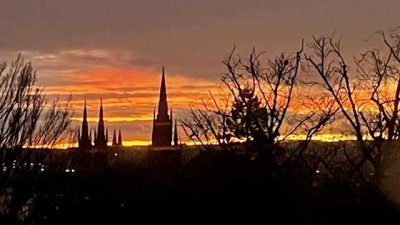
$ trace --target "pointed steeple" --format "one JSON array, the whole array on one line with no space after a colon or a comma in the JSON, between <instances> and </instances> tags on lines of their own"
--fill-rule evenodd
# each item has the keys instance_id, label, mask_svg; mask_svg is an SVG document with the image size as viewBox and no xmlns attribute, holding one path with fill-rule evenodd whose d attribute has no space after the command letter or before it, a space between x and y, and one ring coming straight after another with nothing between
<instances>
[{"instance_id":1,"label":"pointed steeple","mask_svg":"<svg viewBox=\"0 0 400 225\"><path fill-rule=\"evenodd\" d=\"M87 115L86 98L84 101L83 118L82 123L82 127L79 133L79 148L82 149L88 149L91 147L89 133L88 123L87 119Z\"/></svg>"},{"instance_id":2,"label":"pointed steeple","mask_svg":"<svg viewBox=\"0 0 400 225\"><path fill-rule=\"evenodd\" d=\"M87 121L87 106L86 99L85 97L84 104L83 119L83 121Z\"/></svg>"},{"instance_id":3,"label":"pointed steeple","mask_svg":"<svg viewBox=\"0 0 400 225\"><path fill-rule=\"evenodd\" d=\"M106 129L105 128L104 122L103 105L103 99L101 98L99 114L99 118L98 125L97 133L95 145L97 149L105 149L107 146L107 139L108 139L105 133Z\"/></svg>"},{"instance_id":4,"label":"pointed steeple","mask_svg":"<svg viewBox=\"0 0 400 225\"><path fill-rule=\"evenodd\" d=\"M106 128L106 132L105 139L106 145L108 142L108 135L109 137L108 132L108 128Z\"/></svg>"},{"instance_id":5,"label":"pointed steeple","mask_svg":"<svg viewBox=\"0 0 400 225\"><path fill-rule=\"evenodd\" d=\"M168 114L168 106L166 88L165 68L163 66L161 81L159 98L157 116L154 110L153 118L152 143L153 146L171 146L172 140L172 130L173 132L172 115ZM172 110L171 113L172 114Z\"/></svg>"},{"instance_id":6,"label":"pointed steeple","mask_svg":"<svg viewBox=\"0 0 400 225\"><path fill-rule=\"evenodd\" d=\"M93 134L92 130L90 130L89 137L89 142L91 146L92 144L92 134Z\"/></svg>"},{"instance_id":7,"label":"pointed steeple","mask_svg":"<svg viewBox=\"0 0 400 225\"><path fill-rule=\"evenodd\" d=\"M162 75L160 90L159 99L158 110L157 119L160 120L165 120L165 122L168 118L168 110L167 95L166 90L165 73L165 69L163 66Z\"/></svg>"},{"instance_id":8,"label":"pointed steeple","mask_svg":"<svg viewBox=\"0 0 400 225\"><path fill-rule=\"evenodd\" d=\"M178 132L177 125L177 121L175 118L174 136L173 140L174 142L174 146L178 146L179 145L178 138Z\"/></svg>"},{"instance_id":9,"label":"pointed steeple","mask_svg":"<svg viewBox=\"0 0 400 225\"><path fill-rule=\"evenodd\" d=\"M113 146L115 146L113 147L117 146L118 142L117 144L116 130L114 128L113 132L112 145Z\"/></svg>"},{"instance_id":10,"label":"pointed steeple","mask_svg":"<svg viewBox=\"0 0 400 225\"><path fill-rule=\"evenodd\" d=\"M99 117L99 122L103 122L103 99L101 98L100 106Z\"/></svg>"},{"instance_id":11,"label":"pointed steeple","mask_svg":"<svg viewBox=\"0 0 400 225\"><path fill-rule=\"evenodd\" d=\"M119 129L118 140L118 146L122 146L121 147L123 146L122 141L122 136L121 129Z\"/></svg>"}]
</instances>

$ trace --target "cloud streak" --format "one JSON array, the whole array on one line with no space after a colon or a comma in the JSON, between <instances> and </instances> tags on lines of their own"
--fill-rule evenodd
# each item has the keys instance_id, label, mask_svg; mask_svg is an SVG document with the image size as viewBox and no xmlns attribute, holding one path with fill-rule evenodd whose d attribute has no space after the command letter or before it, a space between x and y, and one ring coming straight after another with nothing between
<instances>
[{"instance_id":1,"label":"cloud streak","mask_svg":"<svg viewBox=\"0 0 400 225\"><path fill-rule=\"evenodd\" d=\"M153 108L157 107L161 74L161 65L154 65L150 62L139 62L131 52L123 51L110 51L102 49L94 49L90 50L68 50L50 53L27 51L23 52L24 58L31 60L38 72L39 78L39 83L45 87L48 99L65 99L72 94L71 106L75 113L72 126L79 127L81 122L84 98L87 102L89 120L91 128L95 128L98 117L99 103L102 98L105 112L105 121L110 130L117 129L123 129L125 143L147 143L151 134ZM186 109L197 99L208 97L208 91L215 88L215 81L188 75L170 74L167 67L167 77L168 101L174 112L174 117L179 118L184 117ZM5 56L11 59L17 52L5 52Z\"/></svg>"}]
</instances>

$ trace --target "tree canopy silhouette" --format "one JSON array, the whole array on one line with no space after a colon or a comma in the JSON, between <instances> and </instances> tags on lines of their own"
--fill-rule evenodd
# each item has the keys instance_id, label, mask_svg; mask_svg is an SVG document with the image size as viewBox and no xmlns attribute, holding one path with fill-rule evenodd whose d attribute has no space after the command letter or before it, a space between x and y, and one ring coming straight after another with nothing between
<instances>
[{"instance_id":1,"label":"tree canopy silhouette","mask_svg":"<svg viewBox=\"0 0 400 225\"><path fill-rule=\"evenodd\" d=\"M71 113L69 99L66 103L62 103L57 100L52 100L50 104L46 96L45 89L37 84L36 74L35 70L30 62L25 62L21 55L18 55L16 59L8 65L6 62L0 63L0 160L1 164L0 173L0 194L7 196L11 195L11 199L6 206L5 214L8 222L15 221L22 205L30 198L35 185L40 185L37 183L29 183L37 176L41 169L37 163L44 163L49 151L28 151L25 149L34 148L42 148L51 149L58 143L67 137L69 129ZM33 156L35 156L36 164L30 163Z\"/></svg>"}]
</instances>

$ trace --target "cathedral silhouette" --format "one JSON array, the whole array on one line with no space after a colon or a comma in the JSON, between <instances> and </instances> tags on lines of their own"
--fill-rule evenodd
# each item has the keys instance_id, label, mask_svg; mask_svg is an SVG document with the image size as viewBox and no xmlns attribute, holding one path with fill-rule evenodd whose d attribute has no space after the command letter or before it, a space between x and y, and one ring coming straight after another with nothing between
<instances>
[{"instance_id":1,"label":"cathedral silhouette","mask_svg":"<svg viewBox=\"0 0 400 225\"><path fill-rule=\"evenodd\" d=\"M79 149L83 149L88 150L93 148L96 149L105 149L109 146L107 145L108 141L108 128L105 128L102 98L100 104L99 118L97 130L89 130L87 118L87 110L86 99L84 103L83 115L83 119L80 134L78 139ZM112 147L122 147L122 137L121 130L119 130L118 139L117 141L116 136L116 131L114 128L113 136Z\"/></svg>"},{"instance_id":2,"label":"cathedral silhouette","mask_svg":"<svg viewBox=\"0 0 400 225\"><path fill-rule=\"evenodd\" d=\"M173 124L172 121L172 107L168 115L168 106L166 89L165 72L164 66L162 70L162 75L160 89L158 108L157 115L155 109L153 113L153 120L152 141L152 145L157 147L168 146L172 146L172 135L173 131L172 128ZM178 147L177 123L175 119L175 127L173 145Z\"/></svg>"},{"instance_id":3,"label":"cathedral silhouette","mask_svg":"<svg viewBox=\"0 0 400 225\"><path fill-rule=\"evenodd\" d=\"M179 145L177 129L177 123L176 118L173 124L172 116L172 107L168 115L168 106L165 73L165 69L163 66L162 73L157 114L156 113L156 109L154 109L153 116L152 142L152 146L157 147L164 147L177 146ZM104 150L108 148L108 130L105 126L104 120L103 105L102 98L100 101L99 119L98 121L97 130L89 130L87 115L87 111L86 98L84 104L82 125L78 137L78 141L79 149L84 150L96 149L97 150ZM118 139L114 128L111 147L123 147L121 129L118 130ZM173 130L173 126L174 124L174 132Z\"/></svg>"}]
</instances>

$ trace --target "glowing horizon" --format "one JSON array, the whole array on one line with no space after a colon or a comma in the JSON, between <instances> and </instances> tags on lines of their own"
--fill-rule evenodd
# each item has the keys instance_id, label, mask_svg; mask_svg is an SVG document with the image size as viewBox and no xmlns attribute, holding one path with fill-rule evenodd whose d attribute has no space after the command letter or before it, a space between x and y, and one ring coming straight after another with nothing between
<instances>
[{"instance_id":1,"label":"glowing horizon","mask_svg":"<svg viewBox=\"0 0 400 225\"><path fill-rule=\"evenodd\" d=\"M311 140L313 141L328 142L354 141L356 141L355 135L348 135L336 133L334 134L318 134L313 136ZM123 140L123 147L138 147L151 146L151 140ZM55 149L77 148L78 144L76 142L72 143L66 142L62 142L55 145ZM298 135L291 135L287 137L286 141L300 141L305 140L305 135L300 134ZM199 145L200 147L200 143L195 143L192 141L187 139L179 143L190 146ZM49 146L43 146L37 145L32 148L45 148ZM215 141L210 141L212 145L218 143ZM108 141L108 146L112 145L112 141Z\"/></svg>"}]
</instances>

